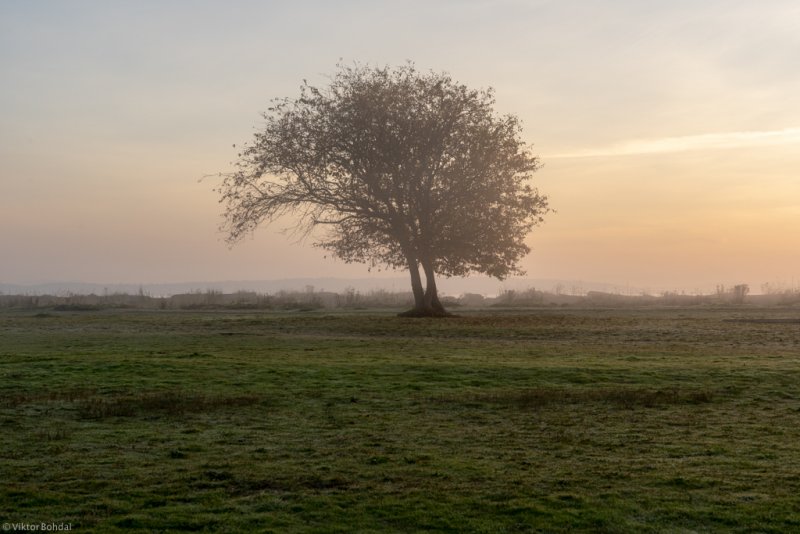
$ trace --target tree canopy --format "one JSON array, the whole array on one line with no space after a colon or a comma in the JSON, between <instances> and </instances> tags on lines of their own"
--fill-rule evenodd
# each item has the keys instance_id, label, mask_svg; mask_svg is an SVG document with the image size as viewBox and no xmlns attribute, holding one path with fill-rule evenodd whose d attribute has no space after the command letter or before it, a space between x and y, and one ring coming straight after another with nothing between
<instances>
[{"instance_id":1,"label":"tree canopy","mask_svg":"<svg viewBox=\"0 0 800 534\"><path fill-rule=\"evenodd\" d=\"M265 124L241 151L233 173L224 174L218 192L225 207L223 228L232 244L262 225L289 213L296 215L300 229L328 228L316 244L344 261L408 269L416 304L410 315L446 315L438 298L435 275L452 276L482 273L501 279L519 273L518 261L530 251L523 239L549 210L547 199L529 183L540 162L523 140L520 122L515 116L495 114L493 90L472 90L443 73L419 73L412 63L398 67L340 66L327 87L319 88L304 82L297 98L277 99L263 116ZM423 288L420 267L427 282Z\"/></svg>"}]
</instances>

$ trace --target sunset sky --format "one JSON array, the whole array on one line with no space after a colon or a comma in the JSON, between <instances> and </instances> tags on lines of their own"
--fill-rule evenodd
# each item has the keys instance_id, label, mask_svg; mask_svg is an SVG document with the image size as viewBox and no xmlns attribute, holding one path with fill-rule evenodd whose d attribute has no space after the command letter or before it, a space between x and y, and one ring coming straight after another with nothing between
<instances>
[{"instance_id":1,"label":"sunset sky","mask_svg":"<svg viewBox=\"0 0 800 534\"><path fill-rule=\"evenodd\" d=\"M420 70L446 71L469 87L495 87L498 112L519 115L526 137L545 164L535 177L556 211L528 237L533 251L522 263L530 278L583 280L650 288L691 290L747 282L756 293L763 283L798 285L800 276L800 4L796 0L643 2L630 0L604 1L274 1L47 1L3 0L0 9L0 282L26 284L53 281L149 283L203 280L244 280L324 276L363 277L367 267L325 259L323 252L280 233L281 226L265 228L230 250L218 230L221 212L211 175L229 170L238 145L249 140L271 98L297 95L302 79L323 86L338 62L398 65L412 59Z\"/></svg>"}]
</instances>

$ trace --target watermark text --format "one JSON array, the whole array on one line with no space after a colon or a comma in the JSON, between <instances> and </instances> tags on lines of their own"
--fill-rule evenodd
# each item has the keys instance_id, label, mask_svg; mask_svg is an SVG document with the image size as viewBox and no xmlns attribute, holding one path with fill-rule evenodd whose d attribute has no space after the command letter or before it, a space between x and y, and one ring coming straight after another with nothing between
<instances>
[{"instance_id":1,"label":"watermark text","mask_svg":"<svg viewBox=\"0 0 800 534\"><path fill-rule=\"evenodd\" d=\"M73 530L73 526L71 523L55 522L7 522L2 524L2 530L8 532L65 532Z\"/></svg>"}]
</instances>

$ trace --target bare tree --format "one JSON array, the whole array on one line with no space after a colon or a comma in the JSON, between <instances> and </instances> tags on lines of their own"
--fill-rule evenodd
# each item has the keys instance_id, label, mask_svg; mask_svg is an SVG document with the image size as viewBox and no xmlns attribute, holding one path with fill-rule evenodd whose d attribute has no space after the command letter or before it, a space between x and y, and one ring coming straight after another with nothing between
<instances>
[{"instance_id":1,"label":"bare tree","mask_svg":"<svg viewBox=\"0 0 800 534\"><path fill-rule=\"evenodd\" d=\"M731 299L733 303L738 304L744 304L745 298L749 292L749 285L745 284L738 284L733 287L731 291Z\"/></svg>"},{"instance_id":2,"label":"bare tree","mask_svg":"<svg viewBox=\"0 0 800 534\"><path fill-rule=\"evenodd\" d=\"M404 315L417 316L447 315L437 294L436 275L455 276L478 272L502 279L520 271L516 263L530 250L523 239L549 210L547 199L528 183L540 164L521 138L521 127L517 117L495 115L492 90L471 90L442 73L419 73L411 63L397 68L339 67L329 86L321 89L304 82L298 99L277 99L263 116L266 124L240 152L235 171L225 175L218 192L225 207L223 228L232 244L261 225L290 212L298 216L298 228L307 231L324 224L329 230L316 244L345 261L408 269L416 306Z\"/></svg>"}]
</instances>

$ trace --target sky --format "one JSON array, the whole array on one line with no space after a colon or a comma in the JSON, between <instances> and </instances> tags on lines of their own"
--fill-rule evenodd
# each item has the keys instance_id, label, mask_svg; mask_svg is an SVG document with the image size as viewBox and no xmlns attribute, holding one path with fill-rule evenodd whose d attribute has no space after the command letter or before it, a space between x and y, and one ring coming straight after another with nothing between
<instances>
[{"instance_id":1,"label":"sky","mask_svg":"<svg viewBox=\"0 0 800 534\"><path fill-rule=\"evenodd\" d=\"M147 283L205 280L249 280L325 276L364 277L368 268L330 259L324 252L281 232L283 223L263 228L231 249L224 241L214 174L229 171L238 146L250 140L272 98L297 96L303 79L323 87L339 62L394 66L412 60L420 70L444 71L473 88L495 88L498 113L515 113L523 122L524 136L544 163L534 182L556 211L526 239L533 250L521 263L530 278L594 281L653 289L706 290L720 284L796 286L800 280L800 4L794 0L641 2L632 0L294 1L50 1L2 0L0 12L0 282L22 284L61 281Z\"/></svg>"}]
</instances>

